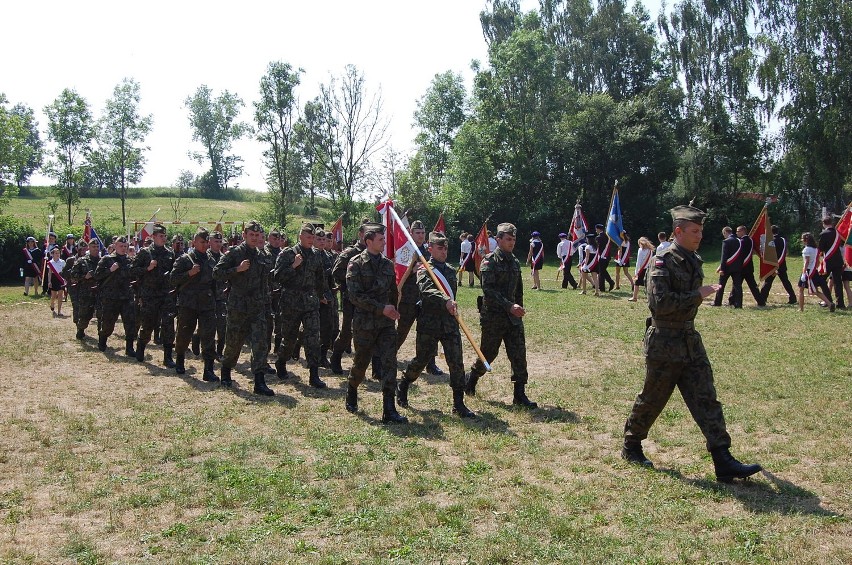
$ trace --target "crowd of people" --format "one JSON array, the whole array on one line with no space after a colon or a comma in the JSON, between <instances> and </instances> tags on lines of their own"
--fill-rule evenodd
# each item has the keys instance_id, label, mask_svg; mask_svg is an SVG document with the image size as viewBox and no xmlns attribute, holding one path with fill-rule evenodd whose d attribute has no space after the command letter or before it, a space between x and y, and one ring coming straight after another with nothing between
<instances>
[{"instance_id":1,"label":"crowd of people","mask_svg":"<svg viewBox=\"0 0 852 565\"><path fill-rule=\"evenodd\" d=\"M324 390L320 367L342 376L343 354L352 353L344 407L349 412L358 412L359 390L369 367L382 390L382 423L407 423L396 407L410 408L411 386L424 370L437 375L444 373L434 362L440 344L448 366L453 412L463 419L478 417L465 404L503 345L510 364L514 405L528 409L538 408L525 394L528 378L524 324L523 276L520 262L514 255L518 231L511 223L499 223L478 266L474 265L474 237L463 233L459 269L447 264L449 241L443 232L427 233L421 221L411 223L411 237L425 259L421 266L415 259L398 283L393 262L385 257L385 226L364 219L355 243L338 254L332 234L306 222L292 246L277 229L266 234L260 222L248 221L240 237L228 243L221 233L199 228L185 251L180 235L168 242L166 226L155 224L150 239L137 248L134 241L117 236L105 251L97 239L76 245L72 233L61 248L52 232L43 251L30 236L23 250L24 294L50 291L53 316L62 317L62 304L70 297L77 339L84 340L93 319L97 321L97 348L104 353L120 316L124 329L124 354L144 363L150 342L162 347L162 365L185 375L189 350L203 360L202 380L233 388L233 373L245 345L250 349L249 361L254 394L274 396L266 378L291 379L287 364L304 352L310 386ZM619 288L622 274L632 286L631 301L637 301L639 287L646 286L650 311L645 336L646 380L625 425L622 457L633 464L651 466L640 444L677 386L707 440L719 480L747 477L761 470L759 465L745 465L733 458L709 363L693 323L699 305L710 295L720 305L728 279L733 284L729 304L742 307L742 281L748 284L758 305L764 305L775 277L780 279L791 303L803 304L804 288L817 293L829 309L845 308L843 289L849 295L849 270L830 217L818 239L803 233L805 267L795 296L786 272L787 241L773 227L780 268L758 289L754 283L751 240L743 228L725 228L719 284L703 285L702 262L696 251L703 236L704 213L687 205L674 208L672 237L660 232L657 245L641 236L631 277L631 237L625 233L621 246L614 246L600 223L583 241L571 242L563 232L557 249L564 288L592 289L595 295ZM465 270L471 287L478 275L482 294L477 301L482 329L477 359L465 374L456 294ZM540 289L545 247L538 232L532 232L527 262L532 271L532 289ZM398 379L397 357L416 320L415 356ZM836 302L832 299L819 265L834 282ZM574 254L579 260L579 282L570 274ZM606 270L612 258L616 266L614 281Z\"/></svg>"}]
</instances>

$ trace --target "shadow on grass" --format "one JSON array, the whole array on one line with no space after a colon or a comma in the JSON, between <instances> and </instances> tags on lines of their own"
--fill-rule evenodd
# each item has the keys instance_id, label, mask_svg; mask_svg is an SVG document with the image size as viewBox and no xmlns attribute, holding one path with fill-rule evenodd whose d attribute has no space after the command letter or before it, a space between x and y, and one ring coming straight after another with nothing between
<instances>
[{"instance_id":1,"label":"shadow on grass","mask_svg":"<svg viewBox=\"0 0 852 565\"><path fill-rule=\"evenodd\" d=\"M822 507L819 497L814 493L781 478L765 470L755 477L762 475L766 481L743 480L732 483L722 483L706 479L694 479L685 477L678 471L670 469L660 469L659 471L680 480L686 484L722 496L732 496L753 512L819 516L831 518L842 518L838 514Z\"/></svg>"}]
</instances>

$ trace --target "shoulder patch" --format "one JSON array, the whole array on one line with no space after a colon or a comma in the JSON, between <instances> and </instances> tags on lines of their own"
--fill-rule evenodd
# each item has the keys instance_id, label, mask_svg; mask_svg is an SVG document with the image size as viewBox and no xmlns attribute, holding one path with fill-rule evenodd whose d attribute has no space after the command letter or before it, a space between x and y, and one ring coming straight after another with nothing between
<instances>
[{"instance_id":1,"label":"shoulder patch","mask_svg":"<svg viewBox=\"0 0 852 565\"><path fill-rule=\"evenodd\" d=\"M659 268L664 266L665 264L664 260L657 258L655 261L655 267Z\"/></svg>"}]
</instances>

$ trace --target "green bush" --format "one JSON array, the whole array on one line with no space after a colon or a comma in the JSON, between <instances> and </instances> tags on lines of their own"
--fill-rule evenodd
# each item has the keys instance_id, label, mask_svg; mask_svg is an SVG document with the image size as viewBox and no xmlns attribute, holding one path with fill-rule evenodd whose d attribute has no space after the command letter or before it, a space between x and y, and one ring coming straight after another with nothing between
<instances>
[{"instance_id":1,"label":"green bush","mask_svg":"<svg viewBox=\"0 0 852 565\"><path fill-rule=\"evenodd\" d=\"M0 281L9 282L19 278L19 270L22 258L22 250L28 236L35 236L32 226L21 222L13 216L0 215Z\"/></svg>"}]
</instances>

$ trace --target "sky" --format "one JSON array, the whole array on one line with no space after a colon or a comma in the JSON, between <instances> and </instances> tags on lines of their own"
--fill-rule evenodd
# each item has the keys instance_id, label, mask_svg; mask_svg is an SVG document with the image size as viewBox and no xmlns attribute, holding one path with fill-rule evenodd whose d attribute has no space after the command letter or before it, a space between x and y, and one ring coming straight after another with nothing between
<instances>
[{"instance_id":1,"label":"sky","mask_svg":"<svg viewBox=\"0 0 852 565\"><path fill-rule=\"evenodd\" d=\"M381 90L385 113L390 122L387 141L394 150L409 154L414 144L413 114L435 75L449 70L462 75L470 92L473 60L487 62L487 51L478 16L485 7L485 0L301 0L218 2L190 0L150 0L144 3L88 0L47 0L36 2L14 2L4 6L4 52L0 60L0 90L11 104L22 102L35 110L44 140L47 121L42 109L56 99L64 88L71 88L86 99L95 118L99 117L115 86L128 76L141 84L141 113L153 115L154 126L146 141L148 162L140 186L174 186L182 169L199 175L209 169L209 163L199 164L187 156L188 151L202 151L201 145L193 141L184 100L205 83L217 95L226 89L245 100L241 119L252 123L252 102L258 98L258 84L270 61L283 61L304 70L297 93L300 106L317 95L320 85L352 63L363 73L369 94ZM242 140L234 144L233 153L243 158L244 174L233 182L242 187L263 190L265 173L260 157L263 146L254 140ZM538 8L537 0L521 0L524 11ZM35 174L31 184L51 184L55 181Z\"/></svg>"}]
</instances>

